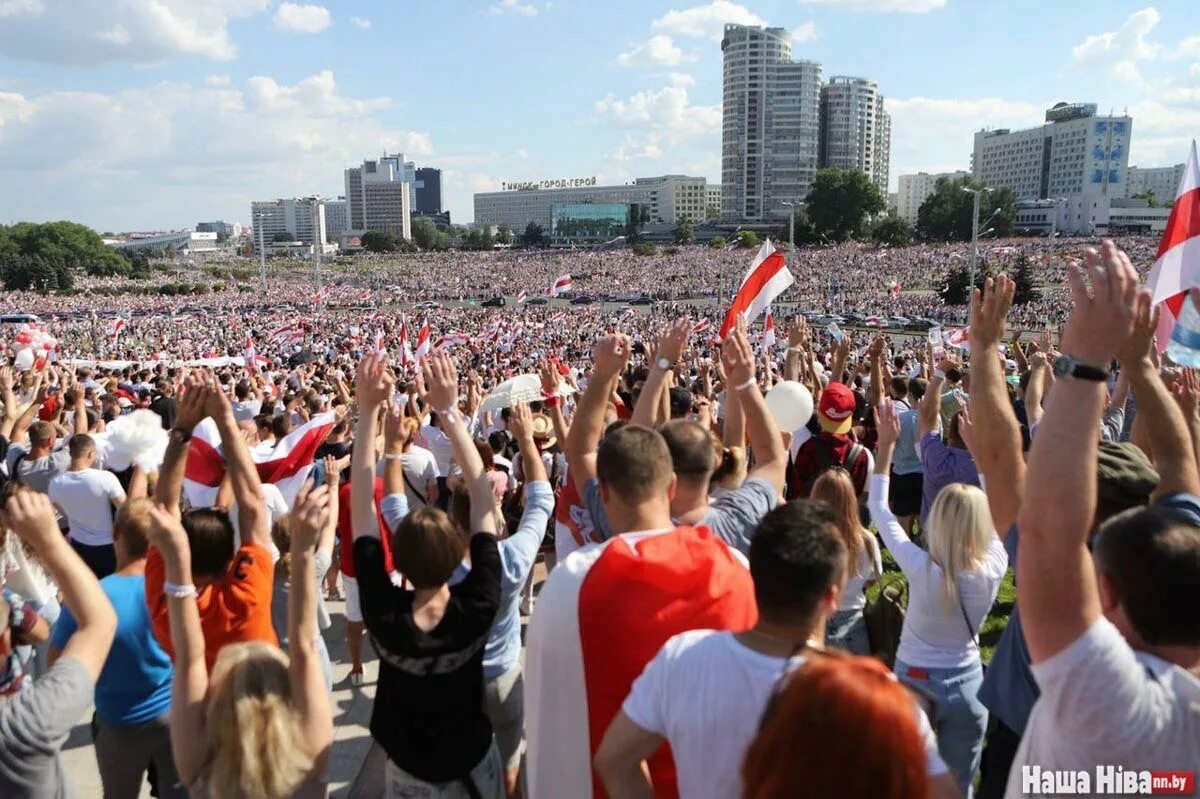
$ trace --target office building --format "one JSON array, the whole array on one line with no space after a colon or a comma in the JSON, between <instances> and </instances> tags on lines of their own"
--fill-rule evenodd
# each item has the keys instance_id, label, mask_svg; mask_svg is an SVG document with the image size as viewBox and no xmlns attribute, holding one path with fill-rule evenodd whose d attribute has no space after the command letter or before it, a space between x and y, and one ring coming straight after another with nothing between
<instances>
[{"instance_id":1,"label":"office building","mask_svg":"<svg viewBox=\"0 0 1200 799\"><path fill-rule=\"evenodd\" d=\"M707 196L705 218L708 219L719 219L721 215L722 197L723 188L721 184L707 184L706 189Z\"/></svg>"},{"instance_id":2,"label":"office building","mask_svg":"<svg viewBox=\"0 0 1200 799\"><path fill-rule=\"evenodd\" d=\"M538 224L548 233L554 229L554 207L592 203L603 205L622 204L628 206L638 205L638 215L645 225L675 225L684 218L694 221L704 220L711 194L705 178L680 175L668 175L654 177L638 178L631 184L612 186L596 186L594 178L568 181L549 181L515 184L503 191L474 194L474 220L477 225L506 225L518 235L531 222ZM562 188L542 188L563 183L580 184ZM603 209L605 220L613 217L612 209Z\"/></svg>"},{"instance_id":3,"label":"office building","mask_svg":"<svg viewBox=\"0 0 1200 799\"><path fill-rule=\"evenodd\" d=\"M820 106L820 127L819 166L861 171L885 194L888 186L890 153L890 117L884 109L884 99L875 82L861 78L839 76L831 78L821 89Z\"/></svg>"},{"instance_id":4,"label":"office building","mask_svg":"<svg viewBox=\"0 0 1200 799\"><path fill-rule=\"evenodd\" d=\"M801 202L813 183L819 163L821 65L814 62L792 60L790 33L786 29L727 24L721 45L723 54L722 219L734 222L763 222L787 217L790 209L783 202Z\"/></svg>"},{"instance_id":5,"label":"office building","mask_svg":"<svg viewBox=\"0 0 1200 799\"><path fill-rule=\"evenodd\" d=\"M415 165L411 162L405 162L402 155L385 155L378 159L364 161L361 167L353 167L345 170L345 196L348 208L347 221L349 231L362 232L373 231L394 233L406 239L411 239L411 214L415 193Z\"/></svg>"},{"instance_id":6,"label":"office building","mask_svg":"<svg viewBox=\"0 0 1200 799\"><path fill-rule=\"evenodd\" d=\"M229 223L224 221L214 221L210 222L201 222L196 225L195 231L199 233L215 233L219 238L230 239L235 238L240 232L240 226L233 223Z\"/></svg>"},{"instance_id":7,"label":"office building","mask_svg":"<svg viewBox=\"0 0 1200 799\"><path fill-rule=\"evenodd\" d=\"M325 217L327 241L335 241L339 239L342 233L349 228L348 216L349 212L347 200L342 196L335 200L325 200L323 204L325 208Z\"/></svg>"},{"instance_id":8,"label":"office building","mask_svg":"<svg viewBox=\"0 0 1200 799\"><path fill-rule=\"evenodd\" d=\"M928 197L934 193L937 181L942 178L953 179L970 177L970 173L962 171L945 173L919 173L899 176L895 205L897 215L912 225L916 224L920 207Z\"/></svg>"},{"instance_id":9,"label":"office building","mask_svg":"<svg viewBox=\"0 0 1200 799\"><path fill-rule=\"evenodd\" d=\"M434 168L423 167L415 170L415 191L413 207L415 214L434 216L442 213L442 170Z\"/></svg>"},{"instance_id":10,"label":"office building","mask_svg":"<svg viewBox=\"0 0 1200 799\"><path fill-rule=\"evenodd\" d=\"M1017 201L1015 227L1018 235L1062 236L1067 235L1101 236L1122 233L1159 234L1165 230L1171 212L1170 208L1163 207L1151 208L1148 200L1142 199L1112 198L1097 194L1090 194L1058 199L1034 199Z\"/></svg>"},{"instance_id":11,"label":"office building","mask_svg":"<svg viewBox=\"0 0 1200 799\"><path fill-rule=\"evenodd\" d=\"M251 219L254 231L253 242L256 249L262 245L269 249L276 243L285 244L299 243L310 248L316 243L323 248L326 240L325 207L320 198L314 197L286 198L251 202Z\"/></svg>"},{"instance_id":12,"label":"office building","mask_svg":"<svg viewBox=\"0 0 1200 799\"><path fill-rule=\"evenodd\" d=\"M1181 163L1170 167L1145 168L1134 166L1129 166L1126 188L1126 196L1131 198L1137 195L1152 193L1156 202L1165 205L1174 201L1185 170L1185 164Z\"/></svg>"},{"instance_id":13,"label":"office building","mask_svg":"<svg viewBox=\"0 0 1200 799\"><path fill-rule=\"evenodd\" d=\"M1114 198L1125 198L1132 119L1128 116L1096 116L1096 104L1074 103L1059 103L1045 112L1045 125L1017 131L1006 129L976 132L971 167L974 177L986 186L1011 188L1018 199L1053 199L1087 195L1099 195Z\"/></svg>"}]
</instances>

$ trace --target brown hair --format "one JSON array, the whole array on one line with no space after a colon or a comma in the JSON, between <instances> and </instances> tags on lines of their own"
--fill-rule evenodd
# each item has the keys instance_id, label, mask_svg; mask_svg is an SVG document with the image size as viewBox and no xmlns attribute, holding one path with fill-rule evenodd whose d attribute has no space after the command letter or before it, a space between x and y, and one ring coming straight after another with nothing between
<instances>
[{"instance_id":1,"label":"brown hair","mask_svg":"<svg viewBox=\"0 0 1200 799\"><path fill-rule=\"evenodd\" d=\"M812 487L810 498L816 500L822 500L830 506L835 517L838 531L847 549L848 573L853 575L859 567L860 558L865 545L864 534L859 515L859 502L853 481L845 468L831 468L820 474Z\"/></svg>"},{"instance_id":2,"label":"brown hair","mask_svg":"<svg viewBox=\"0 0 1200 799\"><path fill-rule=\"evenodd\" d=\"M393 557L396 570L402 574L418 589L435 589L446 583L455 569L462 560L465 550L465 541L448 515L439 509L427 506L409 513L398 525L393 535Z\"/></svg>"},{"instance_id":3,"label":"brown hair","mask_svg":"<svg viewBox=\"0 0 1200 799\"><path fill-rule=\"evenodd\" d=\"M150 510L155 506L150 499L142 497L132 499L124 503L118 510L115 517L114 526L116 537L121 541L121 545L126 555L134 559L145 558L148 552L151 523Z\"/></svg>"},{"instance_id":4,"label":"brown hair","mask_svg":"<svg viewBox=\"0 0 1200 799\"><path fill-rule=\"evenodd\" d=\"M663 424L659 429L670 453L673 470L678 477L691 483L700 483L709 480L714 470L719 463L721 448L712 433L696 422L682 419L676 419Z\"/></svg>"},{"instance_id":5,"label":"brown hair","mask_svg":"<svg viewBox=\"0 0 1200 799\"><path fill-rule=\"evenodd\" d=\"M634 424L626 424L606 435L597 451L597 479L626 503L638 503L659 494L664 496L671 482L673 469L670 451L661 435L648 427Z\"/></svg>"},{"instance_id":6,"label":"brown hair","mask_svg":"<svg viewBox=\"0 0 1200 799\"><path fill-rule=\"evenodd\" d=\"M742 767L743 799L823 799L835 796L841 799L924 799L928 789L925 748L914 700L882 663L872 658L843 656L832 653L815 655L787 680L786 688L768 708L763 724L747 751Z\"/></svg>"}]
</instances>

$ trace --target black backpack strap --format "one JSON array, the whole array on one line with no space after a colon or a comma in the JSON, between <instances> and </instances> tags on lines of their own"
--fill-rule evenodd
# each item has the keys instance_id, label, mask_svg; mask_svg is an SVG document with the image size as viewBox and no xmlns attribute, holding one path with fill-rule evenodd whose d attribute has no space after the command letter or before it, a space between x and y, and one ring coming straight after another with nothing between
<instances>
[{"instance_id":1,"label":"black backpack strap","mask_svg":"<svg viewBox=\"0 0 1200 799\"><path fill-rule=\"evenodd\" d=\"M423 505L429 505L426 496L419 491L413 484L406 472L404 470L402 464L402 476L407 487Z\"/></svg>"}]
</instances>

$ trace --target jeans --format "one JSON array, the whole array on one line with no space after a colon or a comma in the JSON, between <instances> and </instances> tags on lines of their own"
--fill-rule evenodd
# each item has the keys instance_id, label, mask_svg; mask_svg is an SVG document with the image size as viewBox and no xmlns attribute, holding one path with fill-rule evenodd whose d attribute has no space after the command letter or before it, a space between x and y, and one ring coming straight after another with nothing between
<instances>
[{"instance_id":1,"label":"jeans","mask_svg":"<svg viewBox=\"0 0 1200 799\"><path fill-rule=\"evenodd\" d=\"M835 647L857 655L867 656L871 654L865 618L861 609L837 610L828 620L826 625L825 642L828 647Z\"/></svg>"},{"instance_id":2,"label":"jeans","mask_svg":"<svg viewBox=\"0 0 1200 799\"><path fill-rule=\"evenodd\" d=\"M987 725L988 712L977 696L983 677L982 664L977 660L968 665L954 668L927 668L917 667L897 659L894 670L901 682L914 686L931 696L937 705L930 721L937 738L939 753L953 775L962 794L968 797L973 775L979 766L982 744Z\"/></svg>"}]
</instances>

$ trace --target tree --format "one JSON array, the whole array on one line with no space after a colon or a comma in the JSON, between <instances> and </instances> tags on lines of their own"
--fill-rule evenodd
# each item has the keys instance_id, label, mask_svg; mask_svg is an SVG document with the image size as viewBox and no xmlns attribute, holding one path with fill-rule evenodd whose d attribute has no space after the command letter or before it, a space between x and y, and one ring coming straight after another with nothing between
<instances>
[{"instance_id":1,"label":"tree","mask_svg":"<svg viewBox=\"0 0 1200 799\"><path fill-rule=\"evenodd\" d=\"M510 228L505 223L498 226L496 237L497 243L504 245L510 245L513 243L514 237Z\"/></svg>"},{"instance_id":2,"label":"tree","mask_svg":"<svg viewBox=\"0 0 1200 799\"><path fill-rule=\"evenodd\" d=\"M216 240L218 244L224 244L229 242L231 237L227 231L222 230L217 232Z\"/></svg>"},{"instance_id":3,"label":"tree","mask_svg":"<svg viewBox=\"0 0 1200 799\"><path fill-rule=\"evenodd\" d=\"M412 221L411 229L413 242L423 250L430 250L436 248L438 230L431 219L425 218L419 218Z\"/></svg>"},{"instance_id":4,"label":"tree","mask_svg":"<svg viewBox=\"0 0 1200 799\"><path fill-rule=\"evenodd\" d=\"M947 275L938 293L945 305L967 305L970 300L970 281L969 266L963 265L951 270ZM992 273L992 269L985 261L980 260L977 265L977 269L975 277L975 288L982 289L985 281Z\"/></svg>"},{"instance_id":5,"label":"tree","mask_svg":"<svg viewBox=\"0 0 1200 799\"><path fill-rule=\"evenodd\" d=\"M674 241L678 244L689 244L693 243L695 237L693 227L690 221L685 216L679 222L674 231Z\"/></svg>"},{"instance_id":6,"label":"tree","mask_svg":"<svg viewBox=\"0 0 1200 799\"><path fill-rule=\"evenodd\" d=\"M657 248L652 244L648 242L640 242L633 244L632 249L635 255L644 256L654 256L657 252Z\"/></svg>"},{"instance_id":7,"label":"tree","mask_svg":"<svg viewBox=\"0 0 1200 799\"><path fill-rule=\"evenodd\" d=\"M544 244L544 234L542 226L534 222L529 222L522 236L522 243L526 246L540 246Z\"/></svg>"},{"instance_id":8,"label":"tree","mask_svg":"<svg viewBox=\"0 0 1200 799\"><path fill-rule=\"evenodd\" d=\"M890 246L908 246L913 240L913 228L906 220L894 215L889 215L876 222L871 231L871 239L878 244L886 244Z\"/></svg>"},{"instance_id":9,"label":"tree","mask_svg":"<svg viewBox=\"0 0 1200 799\"><path fill-rule=\"evenodd\" d=\"M806 212L816 234L838 241L846 241L852 238L862 238L868 217L886 210L886 202L878 187L861 170L844 170L836 168L828 168L819 170L806 199Z\"/></svg>"},{"instance_id":10,"label":"tree","mask_svg":"<svg viewBox=\"0 0 1200 799\"><path fill-rule=\"evenodd\" d=\"M724 249L727 245L726 239L722 236L716 236L708 242L708 247L715 250Z\"/></svg>"},{"instance_id":11,"label":"tree","mask_svg":"<svg viewBox=\"0 0 1200 799\"><path fill-rule=\"evenodd\" d=\"M394 252L399 245L399 238L395 233L388 231L366 231L361 238L362 247L370 252L379 253L387 253Z\"/></svg>"},{"instance_id":12,"label":"tree","mask_svg":"<svg viewBox=\"0 0 1200 799\"><path fill-rule=\"evenodd\" d=\"M0 278L7 290L32 290L44 293L62 289L69 289L73 287L73 274L64 264L44 256L22 254L8 259L0 265Z\"/></svg>"},{"instance_id":13,"label":"tree","mask_svg":"<svg viewBox=\"0 0 1200 799\"><path fill-rule=\"evenodd\" d=\"M274 243L289 243L296 240L293 234L287 231L279 231L273 236L272 241Z\"/></svg>"},{"instance_id":14,"label":"tree","mask_svg":"<svg viewBox=\"0 0 1200 799\"><path fill-rule=\"evenodd\" d=\"M922 204L918 212L917 235L925 241L970 241L972 234L973 194L962 189L979 189L982 185L970 178L942 178L937 181L935 191ZM981 233L990 228L997 237L1011 236L1015 229L1015 195L1010 188L998 188L980 195L980 217Z\"/></svg>"},{"instance_id":15,"label":"tree","mask_svg":"<svg viewBox=\"0 0 1200 799\"><path fill-rule=\"evenodd\" d=\"M39 278L26 284L30 286L46 286L56 283L52 288L69 288L73 283L73 273L80 271L99 276L124 275L130 271L130 264L110 247L91 228L72 222L60 221L41 224L22 222L8 227L0 226L0 266L6 276L5 281L25 282L24 274L32 270ZM34 259L15 263L19 256L27 256ZM47 270L55 275L51 281Z\"/></svg>"},{"instance_id":16,"label":"tree","mask_svg":"<svg viewBox=\"0 0 1200 799\"><path fill-rule=\"evenodd\" d=\"M1132 195L1130 199L1147 200L1150 208L1157 208L1161 206L1161 204L1157 198L1153 188L1146 191Z\"/></svg>"},{"instance_id":17,"label":"tree","mask_svg":"<svg viewBox=\"0 0 1200 799\"><path fill-rule=\"evenodd\" d=\"M751 230L739 230L736 237L738 248L747 249L756 248L760 246L760 240L757 234Z\"/></svg>"},{"instance_id":18,"label":"tree","mask_svg":"<svg viewBox=\"0 0 1200 799\"><path fill-rule=\"evenodd\" d=\"M1023 255L1019 259L1013 279L1015 284L1013 303L1019 305L1039 300L1041 295L1040 291L1034 283L1031 264L1027 256Z\"/></svg>"},{"instance_id":19,"label":"tree","mask_svg":"<svg viewBox=\"0 0 1200 799\"><path fill-rule=\"evenodd\" d=\"M805 209L801 207L793 210L791 226L785 221L775 233L774 238L781 242L793 242L798 245L815 244L821 239L816 233Z\"/></svg>"}]
</instances>

